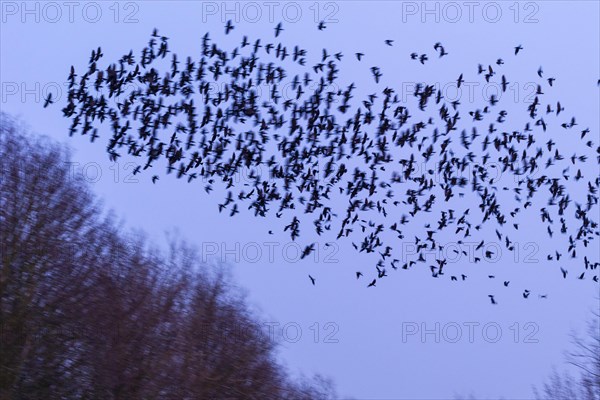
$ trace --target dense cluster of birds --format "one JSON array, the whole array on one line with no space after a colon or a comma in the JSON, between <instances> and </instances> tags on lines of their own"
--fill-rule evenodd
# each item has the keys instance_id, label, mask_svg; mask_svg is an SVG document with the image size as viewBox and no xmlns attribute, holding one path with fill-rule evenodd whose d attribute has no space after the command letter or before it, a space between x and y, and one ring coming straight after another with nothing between
<instances>
[{"instance_id":1,"label":"dense cluster of birds","mask_svg":"<svg viewBox=\"0 0 600 400\"><path fill-rule=\"evenodd\" d=\"M528 208L538 208L539 223L550 238L559 230L564 248L546 257L560 265L564 253L574 259L580 246L586 247L599 235L597 219L599 176L585 176L581 170L590 157L600 159L600 147L590 139L590 129L582 129L558 101L544 101L545 93L555 80L538 70L539 83L532 103L525 105L527 121L518 129L507 127L508 112L500 107L501 97L491 95L489 102L465 111L458 100L448 102L434 85L418 84L413 95L416 106L411 111L393 87L383 86L383 68L368 65L376 92L357 99L357 84L341 85L339 75L344 55L323 49L311 65L308 51L298 46L288 47L278 39L285 30L280 22L274 29L274 41L252 40L245 36L231 52L218 47L208 33L201 38L200 57L181 59L169 49L168 38L155 32L137 60L132 51L103 69L98 66L103 54L101 48L93 50L86 70L79 76L71 66L67 104L62 111L71 121L70 133L90 134L92 142L99 137L98 124L107 121L113 130L106 151L115 161L124 147L129 155L143 159L134 174L150 168L162 160L168 171L190 182L199 179L208 193L221 181L228 195L218 209L234 217L243 202L257 216L274 215L287 221L284 229L295 241L300 235L301 223L311 222L318 236L330 231L339 239L350 237L355 250L379 256L368 285L372 287L392 269L410 269L425 263L435 278L443 276L447 260L441 258L431 264L423 254L443 247L437 236L446 229L460 242L477 234L485 225L494 225L498 241L509 250L515 250L509 232L519 229L519 220ZM472 71L488 82L497 82L504 93L509 82L502 70L504 59ZM383 232L416 246L415 260L401 259ZM581 154L564 154L553 139L553 135L568 135L568 141L581 141ZM600 264L586 259L580 280L588 270L597 282L595 270ZM440 42L432 46L439 59L449 54ZM428 55L415 52L406 57L424 63L429 60ZM356 52L349 62L364 63L365 52ZM258 91L261 84L270 87L268 100ZM473 196L473 211L462 198L466 195ZM490 173L489 166L499 167L504 177ZM236 28L228 20L224 34L229 35ZM314 242L303 251L302 258L314 251ZM466 274L449 276L452 281L466 280ZM522 45L514 47L514 58L524 49ZM461 73L456 82L460 88L466 74ZM341 213L332 203L348 205ZM487 249L482 257L493 258L493 252ZM582 197L572 198L574 186ZM247 180L237 179L244 169ZM325 30L325 22L320 22L317 30ZM385 40L386 46L393 46L393 40ZM497 186L502 178L507 186ZM53 103L50 97L43 106ZM536 201L543 192L546 198Z\"/></svg>"}]
</instances>

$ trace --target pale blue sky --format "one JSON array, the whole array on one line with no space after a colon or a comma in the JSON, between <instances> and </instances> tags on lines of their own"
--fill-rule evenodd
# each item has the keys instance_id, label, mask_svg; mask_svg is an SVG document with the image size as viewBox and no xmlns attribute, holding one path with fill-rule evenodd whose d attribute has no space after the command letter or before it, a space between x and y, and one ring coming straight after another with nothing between
<instances>
[{"instance_id":1,"label":"pale blue sky","mask_svg":"<svg viewBox=\"0 0 600 400\"><path fill-rule=\"evenodd\" d=\"M436 82L449 89L461 72L467 82L479 82L477 63L488 65L503 57L506 77L516 84L506 109L520 120L539 65L543 66L546 75L557 77L551 97L559 99L569 115L576 115L578 123L590 127L592 139L598 142L599 20L599 2L593 1L491 2L426 2L362 1L277 3L235 3L188 1L98 2L2 2L0 75L2 110L20 117L36 131L68 144L75 150L73 160L87 167L93 190L130 226L144 229L156 242L164 242L164 232L176 229L186 240L215 255L210 262L222 260L232 265L235 276L265 323L291 324L287 334L294 336L294 325L303 331L297 343L282 336L281 358L293 372L320 373L333 377L340 395L363 399L449 399L456 393L473 393L482 398L531 399L531 384L539 384L561 360L571 329L581 329L590 309L598 306L598 285L573 279L563 280L557 264L544 261L555 244L548 242L536 210L521 221L522 229L510 236L521 245L518 257L505 251L496 263L470 264L466 257L449 266L447 271L467 271L471 279L463 284L431 279L427 271L400 271L378 282L378 288L366 290L364 281L356 282L354 271L371 269L376 259L354 252L349 240L325 248L327 238L318 243L320 255L296 262L295 247L274 218L258 219L242 212L233 219L216 211L224 191L206 195L201 184L191 184L163 175L157 186L150 183L148 174L128 177L132 169L125 158L116 165L108 161L103 144L91 145L87 137L68 138L68 122L57 107L41 108L47 90L66 96L65 82L71 64L85 69L91 50L101 45L107 62L145 46L154 27L170 38L170 47L184 60L186 55L199 56L200 38L207 30L220 46L231 47L245 36L270 40L277 22L282 21L285 29L279 39L292 47L297 43L318 58L323 47L346 54L341 64L340 82L355 81L364 94L377 91L368 68L380 65L386 84L401 91L420 81ZM570 154L580 150L578 142L565 138L562 129L547 133ZM440 341L436 344L435 335L407 335L407 329L424 327L431 330L439 323ZM483 85L475 86L471 101L464 92L460 102L484 105ZM423 66L409 58L411 52L428 52L431 61ZM438 61L431 46L441 41L449 55ZM233 18L236 29L226 38L223 24ZM598 260L598 240L587 251L589 259ZM582 268L583 252L579 259L563 264L577 270ZM486 295L496 292L499 305L492 308ZM591 159L584 172L591 176L598 173ZM358 50L366 54L363 62L358 64L352 55ZM526 302L520 295L524 287L535 293ZM317 21L329 18L325 31L317 31ZM521 43L525 50L515 59L513 47ZM503 333L496 343L491 342L498 326ZM458 325L463 335L451 344ZM512 281L508 289L499 286L503 279ZM394 47L386 46L383 39L394 39ZM314 288L306 276L318 277ZM496 281L486 279L489 272L497 275ZM469 341L469 326L473 326L473 341ZM536 297L541 293L549 295L545 301ZM489 326L487 340L481 327ZM447 234L448 245L457 239Z\"/></svg>"}]
</instances>

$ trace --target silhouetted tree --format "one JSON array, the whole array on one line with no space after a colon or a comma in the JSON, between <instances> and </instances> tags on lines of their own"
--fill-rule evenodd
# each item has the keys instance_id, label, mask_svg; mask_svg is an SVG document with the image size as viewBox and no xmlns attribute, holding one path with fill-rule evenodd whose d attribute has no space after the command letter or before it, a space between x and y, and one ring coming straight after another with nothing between
<instances>
[{"instance_id":1,"label":"silhouetted tree","mask_svg":"<svg viewBox=\"0 0 600 400\"><path fill-rule=\"evenodd\" d=\"M534 387L536 399L541 400L549 399L564 400L600 400L600 313L593 311L593 315L588 324L587 335L576 334L572 335L572 342L574 349L568 352L566 358L567 362L577 368L579 374L574 376L568 372L559 373L555 368L551 375L544 384L541 391Z\"/></svg>"},{"instance_id":2,"label":"silhouetted tree","mask_svg":"<svg viewBox=\"0 0 600 400\"><path fill-rule=\"evenodd\" d=\"M18 122L3 113L0 134L0 230L1 234L0 297L0 399L42 399L87 398L118 399L197 399L201 398L246 399L309 399L334 397L332 382L318 376L311 380L295 382L275 359L276 342L263 332L251 328L257 326L256 319L234 287L226 267L212 268L202 264L194 248L179 240L173 240L166 255L147 242L143 234L124 234L111 214L105 214L84 181L70 172L68 150L47 139L29 136Z\"/></svg>"}]
</instances>

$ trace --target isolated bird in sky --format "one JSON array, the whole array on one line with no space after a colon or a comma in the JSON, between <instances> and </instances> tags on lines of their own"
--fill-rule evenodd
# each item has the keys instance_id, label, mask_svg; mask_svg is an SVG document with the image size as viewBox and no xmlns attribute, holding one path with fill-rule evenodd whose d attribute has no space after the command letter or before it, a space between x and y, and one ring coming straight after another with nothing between
<instances>
[{"instance_id":1,"label":"isolated bird in sky","mask_svg":"<svg viewBox=\"0 0 600 400\"><path fill-rule=\"evenodd\" d=\"M281 32L282 31L284 30L280 21L275 28L275 37L278 37Z\"/></svg>"},{"instance_id":2,"label":"isolated bird in sky","mask_svg":"<svg viewBox=\"0 0 600 400\"><path fill-rule=\"evenodd\" d=\"M52 97L52 93L50 92L46 98L44 102L44 106L42 107L46 108L48 105L53 103Z\"/></svg>"},{"instance_id":3,"label":"isolated bird in sky","mask_svg":"<svg viewBox=\"0 0 600 400\"><path fill-rule=\"evenodd\" d=\"M439 56L440 58L448 54L445 50L441 43L439 42L438 42L434 45L434 49L439 52Z\"/></svg>"},{"instance_id":4,"label":"isolated bird in sky","mask_svg":"<svg viewBox=\"0 0 600 400\"><path fill-rule=\"evenodd\" d=\"M228 35L234 28L234 27L231 20L228 20L225 27L225 34Z\"/></svg>"},{"instance_id":5,"label":"isolated bird in sky","mask_svg":"<svg viewBox=\"0 0 600 400\"><path fill-rule=\"evenodd\" d=\"M516 46L514 50L515 50L514 54L517 55L521 49L522 51L523 49L522 45L517 45L519 46Z\"/></svg>"}]
</instances>

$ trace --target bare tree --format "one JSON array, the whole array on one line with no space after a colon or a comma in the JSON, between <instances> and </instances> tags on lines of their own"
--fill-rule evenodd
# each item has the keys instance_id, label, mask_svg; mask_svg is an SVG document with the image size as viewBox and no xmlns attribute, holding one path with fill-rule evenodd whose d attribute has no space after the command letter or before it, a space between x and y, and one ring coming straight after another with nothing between
<instances>
[{"instance_id":1,"label":"bare tree","mask_svg":"<svg viewBox=\"0 0 600 400\"><path fill-rule=\"evenodd\" d=\"M592 317L588 323L588 328L585 336L578 334L573 334L571 339L574 349L565 354L567 363L575 367L579 374L574 376L568 372L559 373L555 368L551 375L543 385L542 389L534 388L536 399L541 400L549 399L566 400L600 400L600 315L597 311L593 311Z\"/></svg>"},{"instance_id":2,"label":"bare tree","mask_svg":"<svg viewBox=\"0 0 600 400\"><path fill-rule=\"evenodd\" d=\"M0 222L1 242L0 289L0 319L2 330L0 389L1 397L6 399L9 393L19 392L25 397L41 398L41 393L71 387L65 383L69 380L68 365L77 361L71 357L72 341L71 333L77 330L77 310L91 306L86 289L93 284L92 270L86 267L95 261L103 223L98 218L99 211L95 201L81 180L69 176L68 166L64 163L68 158L67 150L45 139L29 137L21 133L18 124L3 114L0 135Z\"/></svg>"},{"instance_id":3,"label":"bare tree","mask_svg":"<svg viewBox=\"0 0 600 400\"><path fill-rule=\"evenodd\" d=\"M256 319L233 284L227 268L211 268L201 263L195 249L180 240L174 240L165 255L145 239L144 234L124 234L111 214L105 215L83 180L70 175L68 150L46 139L31 137L18 122L3 114L0 132L0 221L1 243L0 288L0 399L39 398L49 399L82 398L122 399L196 398L233 399L301 399L334 398L332 382L318 377L300 382L295 382L275 360L276 342L255 328Z\"/></svg>"}]
</instances>

